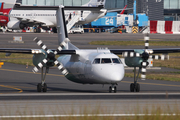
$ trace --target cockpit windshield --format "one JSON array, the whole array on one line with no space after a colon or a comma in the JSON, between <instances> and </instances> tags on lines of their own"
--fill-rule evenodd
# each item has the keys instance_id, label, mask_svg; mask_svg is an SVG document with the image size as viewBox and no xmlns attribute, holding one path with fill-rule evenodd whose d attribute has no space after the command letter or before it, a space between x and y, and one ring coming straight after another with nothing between
<instances>
[{"instance_id":1,"label":"cockpit windshield","mask_svg":"<svg viewBox=\"0 0 180 120\"><path fill-rule=\"evenodd\" d=\"M111 63L118 64L122 64L121 60L118 58L96 58L93 62L93 64L106 64Z\"/></svg>"},{"instance_id":2,"label":"cockpit windshield","mask_svg":"<svg viewBox=\"0 0 180 120\"><path fill-rule=\"evenodd\" d=\"M111 59L109 58L102 58L101 60L101 64L110 63L111 63Z\"/></svg>"},{"instance_id":3,"label":"cockpit windshield","mask_svg":"<svg viewBox=\"0 0 180 120\"><path fill-rule=\"evenodd\" d=\"M94 64L100 64L100 58L96 58L93 63Z\"/></svg>"}]
</instances>

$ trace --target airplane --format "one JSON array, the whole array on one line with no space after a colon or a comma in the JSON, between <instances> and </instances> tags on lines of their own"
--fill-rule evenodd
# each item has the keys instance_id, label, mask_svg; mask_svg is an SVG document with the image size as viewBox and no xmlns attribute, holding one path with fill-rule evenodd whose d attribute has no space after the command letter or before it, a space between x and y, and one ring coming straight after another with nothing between
<instances>
[{"instance_id":1,"label":"airplane","mask_svg":"<svg viewBox=\"0 0 180 120\"><path fill-rule=\"evenodd\" d=\"M23 29L28 26L31 27L31 26L35 26L34 32L41 32L39 27L51 27L53 28L53 32L54 32L58 31L56 29L57 24L56 19L56 11L54 10L30 10L22 10L16 9L17 4L16 6L15 4L14 8L9 10L9 12L7 12L9 15L9 20L7 26L10 29L18 30ZM82 11L76 10L66 10L65 12L66 20L67 22L71 13L71 16L75 15L79 15L80 16L79 21L74 24L76 24L80 25L89 23L102 17L106 15L108 13L106 12L111 12L121 10L123 9L120 9L107 11L107 9L103 9L105 4L106 0L91 0L86 4L82 5L81 7L89 6L90 7L98 7L101 9L95 10L80 10ZM78 18L77 16L76 18Z\"/></svg>"},{"instance_id":2,"label":"airplane","mask_svg":"<svg viewBox=\"0 0 180 120\"><path fill-rule=\"evenodd\" d=\"M180 48L166 48L150 49L148 48L149 44L149 38L147 35L145 38L145 49L80 49L71 43L69 39L65 22L64 10L65 6L59 5L61 6L46 7L48 6L36 6L32 9L39 10L47 8L52 10L56 10L57 27L58 43L59 47L56 49L49 49L38 37L34 38L34 40L41 49L33 49L11 48L0 48L0 52L9 53L16 53L33 54L33 63L35 66L32 71L35 73L41 69L41 83L38 83L37 88L38 93L42 91L47 93L47 85L45 82L45 77L48 72L50 67L56 66L67 79L73 82L84 84L101 84L99 85L109 84L109 92L117 92L117 86L119 82L123 80L125 72L124 67L120 59L116 54L122 54L125 58L125 62L127 66L137 68L135 67L140 67L137 77L134 74L134 83L130 83L130 91L133 92L135 91L138 92L140 91L140 86L138 80L139 73L141 73L141 79L145 81L146 75L146 68L148 64L148 58L159 59L165 60L167 56L162 55L154 55L157 54L164 54L171 53L180 52ZM61 55L56 59L55 55ZM46 68L45 74L43 71L43 68ZM22 10L26 8L22 6ZM133 72L136 73L136 71Z\"/></svg>"},{"instance_id":3,"label":"airplane","mask_svg":"<svg viewBox=\"0 0 180 120\"><path fill-rule=\"evenodd\" d=\"M0 14L1 12L0 17L0 26L7 26L7 23L9 22L9 18L5 15L8 15L11 9L12 8L3 9L4 3L0 3Z\"/></svg>"},{"instance_id":4,"label":"airplane","mask_svg":"<svg viewBox=\"0 0 180 120\"><path fill-rule=\"evenodd\" d=\"M16 4L15 7L13 9L9 9L8 14L9 20L7 24L7 26L9 29L13 29L17 30L24 29L24 27L29 26L29 27L34 26L36 26L36 28L34 32L40 32L40 28L38 27L45 27L43 26L49 27L53 27L53 31L56 31L55 27L57 26L56 21L56 11L54 10L37 10L39 11L33 10L16 10ZM71 10L67 10L65 11L66 21L71 13L72 16L73 15L80 14L80 20L75 24L85 24L94 21L94 20L104 16L107 12L107 10L105 9L101 9L104 7L106 0L91 0L86 4L82 5L82 7L84 6L97 7L102 8L94 11L86 11L88 10L83 11Z\"/></svg>"}]
</instances>

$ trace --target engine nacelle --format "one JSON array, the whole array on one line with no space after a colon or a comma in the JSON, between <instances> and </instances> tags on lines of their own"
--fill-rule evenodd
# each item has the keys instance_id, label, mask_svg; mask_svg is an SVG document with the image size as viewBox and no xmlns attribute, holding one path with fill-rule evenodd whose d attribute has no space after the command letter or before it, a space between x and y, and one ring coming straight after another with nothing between
<instances>
[{"instance_id":1,"label":"engine nacelle","mask_svg":"<svg viewBox=\"0 0 180 120\"><path fill-rule=\"evenodd\" d=\"M140 57L125 57L125 64L129 67L140 67L143 65L141 65L143 61L144 60ZM143 50L134 50L135 53L137 53L141 54L145 51Z\"/></svg>"},{"instance_id":2,"label":"engine nacelle","mask_svg":"<svg viewBox=\"0 0 180 120\"><path fill-rule=\"evenodd\" d=\"M143 61L144 60L140 57L129 57L125 58L125 64L129 67L141 67L142 65L141 64Z\"/></svg>"},{"instance_id":3,"label":"engine nacelle","mask_svg":"<svg viewBox=\"0 0 180 120\"><path fill-rule=\"evenodd\" d=\"M27 26L19 21L9 21L7 25L8 28L11 29L17 30L24 29L25 26Z\"/></svg>"},{"instance_id":4,"label":"engine nacelle","mask_svg":"<svg viewBox=\"0 0 180 120\"><path fill-rule=\"evenodd\" d=\"M37 65L43 61L43 60L47 58L47 52L46 54L43 50L42 52L44 53L38 54L34 54L33 57L33 63L35 66L39 66ZM43 65L43 67L50 67L54 66L54 61L53 60L49 60L46 64Z\"/></svg>"}]
</instances>

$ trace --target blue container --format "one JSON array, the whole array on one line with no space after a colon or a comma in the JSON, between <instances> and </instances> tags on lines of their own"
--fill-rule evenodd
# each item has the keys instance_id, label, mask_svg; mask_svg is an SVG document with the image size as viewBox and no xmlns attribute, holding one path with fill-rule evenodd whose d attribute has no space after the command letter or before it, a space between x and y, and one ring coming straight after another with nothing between
<instances>
[{"instance_id":1,"label":"blue container","mask_svg":"<svg viewBox=\"0 0 180 120\"><path fill-rule=\"evenodd\" d=\"M91 26L94 27L117 27L117 21L116 16L117 18L117 13L115 12L109 12L111 13L107 13L106 16L103 17L95 21L91 22Z\"/></svg>"},{"instance_id":2,"label":"blue container","mask_svg":"<svg viewBox=\"0 0 180 120\"><path fill-rule=\"evenodd\" d=\"M139 23L138 25L139 27L148 26L148 16L145 15L147 14L137 14Z\"/></svg>"}]
</instances>

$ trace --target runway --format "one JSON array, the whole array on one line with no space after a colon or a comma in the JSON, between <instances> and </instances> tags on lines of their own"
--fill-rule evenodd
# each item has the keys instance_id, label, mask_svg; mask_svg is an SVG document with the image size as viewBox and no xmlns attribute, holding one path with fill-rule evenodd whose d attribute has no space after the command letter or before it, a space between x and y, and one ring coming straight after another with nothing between
<instances>
[{"instance_id":1,"label":"runway","mask_svg":"<svg viewBox=\"0 0 180 120\"><path fill-rule=\"evenodd\" d=\"M153 80L139 81L141 88L140 93L130 93L130 83L133 83L133 78L124 78L123 81L118 84L117 89L117 93L108 93L108 89L109 85L86 85L74 83L68 80L60 73L56 67L51 68L47 76L46 81L48 88L47 93L37 93L36 90L37 83L39 83L41 78L40 73L34 74L32 71L33 67L31 66L26 67L26 65L21 65L6 63L0 70L0 116L5 115L45 115L73 114L94 113L96 112L108 114L111 113L115 114L132 113L144 113L144 109L147 109L147 111L151 111L155 109L161 108L166 113L168 109L173 110L180 108L180 82L162 81L157 80ZM8 48L12 47L19 48L38 48L36 44L31 40L37 36L45 42L49 48L57 48L57 36L54 34L50 34L44 33L40 34L24 33L19 33L15 34L7 33L6 35L2 34L0 48ZM128 35L110 34L106 33L104 34L87 34L83 34L81 39L81 35L77 34L73 35L69 35L72 43L76 45L80 48L96 48L97 46L91 46L87 43L93 40L114 40L118 39L123 40L129 40L132 38L136 38L136 40L143 39L141 34L133 35L128 38ZM22 35L25 42L24 44L16 44L8 43L8 40L12 38L15 35ZM174 40L179 40L179 36L173 36L153 35L152 38L155 39L159 39L170 40L171 37ZM106 46L109 48L124 48L128 49L128 46ZM160 68L162 72L163 71L170 71L175 69ZM152 70L155 72L159 72L160 70ZM126 72L133 71L127 69ZM132 46L135 47L144 47L142 46Z\"/></svg>"}]
</instances>

